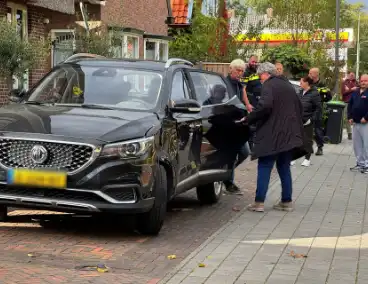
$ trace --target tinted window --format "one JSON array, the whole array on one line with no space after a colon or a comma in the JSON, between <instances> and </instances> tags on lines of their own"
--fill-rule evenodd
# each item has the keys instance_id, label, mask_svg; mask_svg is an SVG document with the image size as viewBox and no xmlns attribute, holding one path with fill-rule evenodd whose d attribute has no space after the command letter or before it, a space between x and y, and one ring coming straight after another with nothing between
<instances>
[{"instance_id":1,"label":"tinted window","mask_svg":"<svg viewBox=\"0 0 368 284\"><path fill-rule=\"evenodd\" d=\"M229 100L229 95L227 91L227 87L224 81L221 76L215 74L211 74L198 72L190 72L191 77L194 85L197 101L203 105L207 105L218 104Z\"/></svg>"},{"instance_id":2,"label":"tinted window","mask_svg":"<svg viewBox=\"0 0 368 284\"><path fill-rule=\"evenodd\" d=\"M176 101L186 99L190 98L189 97L189 90L187 84L181 71L179 71L175 73L173 78L171 94L171 99L172 101Z\"/></svg>"},{"instance_id":3,"label":"tinted window","mask_svg":"<svg viewBox=\"0 0 368 284\"><path fill-rule=\"evenodd\" d=\"M157 102L161 87L162 81L162 76L159 72L138 70L132 69L126 69L119 67L104 67L88 66L64 65L55 69L39 84L33 90L28 100L33 101L48 103L79 104L101 104L119 108L147 110L154 108Z\"/></svg>"}]
</instances>

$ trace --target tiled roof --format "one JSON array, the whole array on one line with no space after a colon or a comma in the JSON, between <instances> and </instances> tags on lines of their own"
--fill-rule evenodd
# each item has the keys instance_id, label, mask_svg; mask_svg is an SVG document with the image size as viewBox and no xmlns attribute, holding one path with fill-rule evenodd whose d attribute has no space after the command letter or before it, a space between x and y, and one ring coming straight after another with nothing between
<instances>
[{"instance_id":1,"label":"tiled roof","mask_svg":"<svg viewBox=\"0 0 368 284\"><path fill-rule=\"evenodd\" d=\"M191 15L192 15L193 4L193 0L171 0L172 15L174 18L174 24L177 25L183 25L190 24Z\"/></svg>"}]
</instances>

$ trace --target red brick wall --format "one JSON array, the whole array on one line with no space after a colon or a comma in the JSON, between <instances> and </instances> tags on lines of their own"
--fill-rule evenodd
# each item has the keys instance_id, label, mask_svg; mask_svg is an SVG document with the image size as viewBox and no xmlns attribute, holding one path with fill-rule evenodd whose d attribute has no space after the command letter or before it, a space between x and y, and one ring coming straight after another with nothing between
<instances>
[{"instance_id":1,"label":"red brick wall","mask_svg":"<svg viewBox=\"0 0 368 284\"><path fill-rule=\"evenodd\" d=\"M45 39L45 25L43 21L45 17L44 14L44 9L38 7L28 6L28 28L29 38L36 39L41 39L41 40ZM29 75L29 87L31 87L36 83L42 78L44 74L48 72L50 68L47 66L49 54L43 57L38 59L37 65L32 69Z\"/></svg>"},{"instance_id":2,"label":"red brick wall","mask_svg":"<svg viewBox=\"0 0 368 284\"><path fill-rule=\"evenodd\" d=\"M4 104L6 102L7 94L7 90L5 82L1 77L0 79L0 105ZM5 0L0 0L0 18L6 15L6 4Z\"/></svg>"},{"instance_id":3,"label":"red brick wall","mask_svg":"<svg viewBox=\"0 0 368 284\"><path fill-rule=\"evenodd\" d=\"M135 28L146 31L148 33L162 35L167 35L167 26L165 22L167 15L167 11L166 0L110 0L106 1L106 5L101 8L101 19L105 24L118 26Z\"/></svg>"}]
</instances>

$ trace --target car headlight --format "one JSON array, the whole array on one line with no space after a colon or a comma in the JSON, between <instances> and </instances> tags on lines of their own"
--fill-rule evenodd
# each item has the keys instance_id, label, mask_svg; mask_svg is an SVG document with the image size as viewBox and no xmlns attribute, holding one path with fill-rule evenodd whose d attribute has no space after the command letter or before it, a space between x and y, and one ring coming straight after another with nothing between
<instances>
[{"instance_id":1,"label":"car headlight","mask_svg":"<svg viewBox=\"0 0 368 284\"><path fill-rule=\"evenodd\" d=\"M153 145L154 137L144 138L140 139L127 141L116 143L106 145L102 150L100 155L104 157L108 157L115 156L120 157L125 159L132 158L136 158L144 155Z\"/></svg>"}]
</instances>

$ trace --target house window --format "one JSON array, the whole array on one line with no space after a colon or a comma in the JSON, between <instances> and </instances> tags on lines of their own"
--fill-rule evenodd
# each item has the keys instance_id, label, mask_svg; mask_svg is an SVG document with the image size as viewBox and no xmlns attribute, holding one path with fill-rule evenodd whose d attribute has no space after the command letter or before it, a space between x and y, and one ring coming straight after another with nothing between
<instances>
[{"instance_id":1,"label":"house window","mask_svg":"<svg viewBox=\"0 0 368 284\"><path fill-rule=\"evenodd\" d=\"M53 67L60 63L64 61L69 57L73 55L73 53L75 46L75 39L74 30L70 29L53 29L55 30L51 30L51 37L53 44L51 54L51 66Z\"/></svg>"},{"instance_id":2,"label":"house window","mask_svg":"<svg viewBox=\"0 0 368 284\"><path fill-rule=\"evenodd\" d=\"M7 2L7 21L13 24L19 36L22 40L26 40L28 35L28 25L27 8L26 6L10 2ZM13 89L23 89L28 90L29 86L29 80L28 71L27 71L20 77L13 76Z\"/></svg>"},{"instance_id":3,"label":"house window","mask_svg":"<svg viewBox=\"0 0 368 284\"><path fill-rule=\"evenodd\" d=\"M153 60L167 61L168 57L168 42L164 40L148 39L147 38L144 42L144 59Z\"/></svg>"},{"instance_id":4,"label":"house window","mask_svg":"<svg viewBox=\"0 0 368 284\"><path fill-rule=\"evenodd\" d=\"M116 58L128 58L135 59L139 58L139 38L137 35L129 34L124 34L126 33L121 34L117 34L112 36L112 47L115 59Z\"/></svg>"},{"instance_id":5,"label":"house window","mask_svg":"<svg viewBox=\"0 0 368 284\"><path fill-rule=\"evenodd\" d=\"M218 11L218 7L219 1L217 0L203 0L202 3L201 12L203 15L212 16L216 16Z\"/></svg>"}]
</instances>

